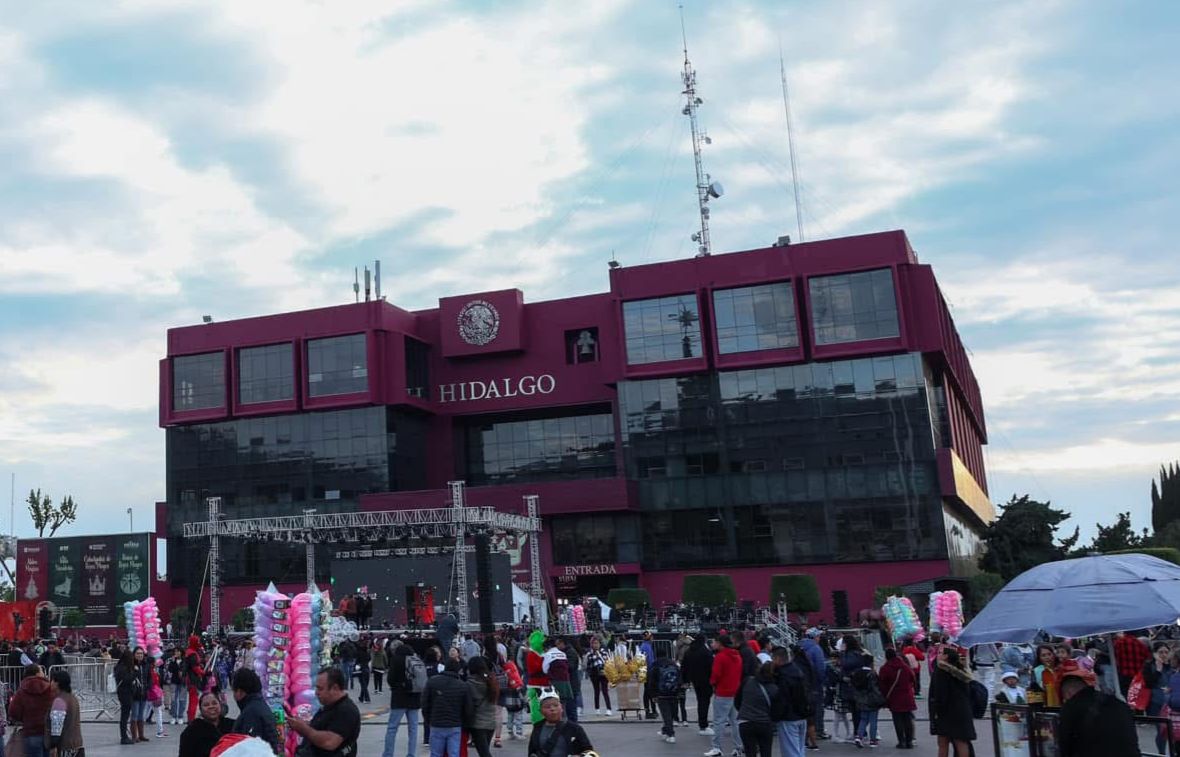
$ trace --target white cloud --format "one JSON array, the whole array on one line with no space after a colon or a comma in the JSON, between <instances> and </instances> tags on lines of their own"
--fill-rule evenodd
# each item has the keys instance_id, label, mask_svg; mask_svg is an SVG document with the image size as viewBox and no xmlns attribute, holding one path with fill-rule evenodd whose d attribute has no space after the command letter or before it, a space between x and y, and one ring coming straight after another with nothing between
<instances>
[{"instance_id":1,"label":"white cloud","mask_svg":"<svg viewBox=\"0 0 1180 757\"><path fill-rule=\"evenodd\" d=\"M1180 438L1163 443L1145 443L1109 438L1101 438L1079 444L1053 449L1010 451L992 451L988 458L990 469L999 472L1060 472L1065 471L1103 476L1115 471L1139 471L1147 481L1158 469L1160 461L1174 459L1180 454Z\"/></svg>"}]
</instances>

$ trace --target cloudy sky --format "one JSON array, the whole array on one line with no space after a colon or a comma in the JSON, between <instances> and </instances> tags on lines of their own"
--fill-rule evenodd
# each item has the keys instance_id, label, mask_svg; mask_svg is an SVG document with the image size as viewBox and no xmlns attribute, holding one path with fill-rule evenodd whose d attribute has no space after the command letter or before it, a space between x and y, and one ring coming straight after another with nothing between
<instances>
[{"instance_id":1,"label":"cloudy sky","mask_svg":"<svg viewBox=\"0 0 1180 757\"><path fill-rule=\"evenodd\" d=\"M440 296L517 285L533 300L604 290L611 253L626 265L689 256L696 211L686 119L679 114L680 28L672 0L463 3L446 0L315 2L0 2L0 474L15 473L18 503L31 486L80 499L83 517L66 534L117 530L133 506L139 528L151 523L151 503L164 496L164 438L157 426L157 367L168 326L350 301L353 266L380 257L389 299L409 308L432 307ZM808 240L904 227L923 262L933 264L972 354L985 396L991 434L988 459L993 500L1025 492L1068 508L1085 531L1129 508L1137 526L1149 523L1149 482L1160 462L1180 457L1180 149L1180 5L1167 2L705 2L685 0L690 49L705 102L700 117L713 139L706 167L729 191L712 209L715 251L758 248L795 229L779 77L780 42L790 76ZM17 532L29 533L28 516L18 507Z\"/></svg>"}]
</instances>

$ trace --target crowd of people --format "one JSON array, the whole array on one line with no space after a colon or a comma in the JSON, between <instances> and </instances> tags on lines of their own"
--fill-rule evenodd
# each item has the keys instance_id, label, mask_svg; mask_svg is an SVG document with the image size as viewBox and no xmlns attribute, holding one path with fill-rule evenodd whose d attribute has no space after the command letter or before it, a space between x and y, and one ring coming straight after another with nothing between
<instances>
[{"instance_id":1,"label":"crowd of people","mask_svg":"<svg viewBox=\"0 0 1180 757\"><path fill-rule=\"evenodd\" d=\"M1104 640L1049 642L1032 647L989 643L965 650L933 633L920 643L908 638L885 648L882 661L862 647L863 633L840 634L808 628L795 645L779 646L764 632L735 630L658 642L648 633L636 638L599 633L551 637L539 630L509 626L486 636L463 634L443 617L437 639L363 633L332 648L332 664L317 677L316 694L322 708L308 723L288 714L287 725L311 744L309 757L354 756L360 721L358 705L388 692L390 710L382 757L394 757L399 731L405 724L410 745L424 744L432 757L458 757L461 745L484 757L508 741L529 739L528 754L580 754L593 748L580 719L592 705L594 714L611 716L613 691L605 675L610 655L642 653L648 662L641 705L646 719L659 720L659 737L670 744L688 724L688 696L695 696L698 735L711 739L704 757L769 757L777 746L780 755L795 757L832 740L870 749L881 745L880 711L888 710L898 749L913 749L919 737L914 719L924 690L930 735L937 740L940 757L971 755L981 701L1060 708L1058 735L1061 757L1138 755L1132 711L1180 719L1180 643L1120 633L1108 649ZM65 657L109 660L119 708L119 743L129 746L150 740L147 725L154 723L156 738L168 737L167 725L182 725L178 757L207 757L222 734L241 733L261 738L281 752L275 714L263 698L250 638L192 638L171 646L159 660L117 641L60 646L54 641L1 645L9 727L19 727L23 757L74 757L83 749L78 706ZM1160 728L1156 746L1163 752L1174 729ZM238 715L230 719L230 698Z\"/></svg>"}]
</instances>

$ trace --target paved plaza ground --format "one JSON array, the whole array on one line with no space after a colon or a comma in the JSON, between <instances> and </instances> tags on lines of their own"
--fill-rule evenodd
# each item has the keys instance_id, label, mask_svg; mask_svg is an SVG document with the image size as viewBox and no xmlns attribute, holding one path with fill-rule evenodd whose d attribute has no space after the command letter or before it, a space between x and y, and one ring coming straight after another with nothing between
<instances>
[{"instance_id":1,"label":"paved plaza ground","mask_svg":"<svg viewBox=\"0 0 1180 757\"><path fill-rule=\"evenodd\" d=\"M698 734L696 727L677 728L677 744L663 743L657 735L658 721L636 721L633 716L623 723L617 714L612 718L588 716L584 722L588 735L602 757L700 757L710 746L710 738ZM117 725L109 722L87 722L83 729L87 757L175 757L181 726L167 726L168 737L133 746L119 746ZM915 750L896 750L891 723L885 710L879 749L859 749L854 745L823 742L820 750L808 753L821 755L886 754L909 755L913 757L934 757L937 753L935 741L929 736L925 720L918 723L919 744ZM382 752L387 723L387 694L369 704L361 705L364 718L358 757L379 757ZM988 721L977 721L977 728L982 738L976 742L976 754L980 757L993 757ZM504 741L502 749L492 749L496 757L524 757L527 752L527 741ZM407 753L407 738L404 721L397 740L395 757L404 757ZM419 744L417 757L427 757L429 750ZM690 697L689 712L690 722L695 722L695 710ZM727 752L731 748L727 738L725 745ZM476 757L475 750L470 750L469 757ZM148 733L155 734L153 725Z\"/></svg>"}]
</instances>

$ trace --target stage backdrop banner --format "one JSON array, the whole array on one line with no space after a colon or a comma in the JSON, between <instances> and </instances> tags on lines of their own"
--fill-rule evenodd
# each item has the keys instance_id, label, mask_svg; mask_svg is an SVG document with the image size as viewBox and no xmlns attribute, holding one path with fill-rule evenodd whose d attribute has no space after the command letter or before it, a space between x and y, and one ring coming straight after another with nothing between
<instances>
[{"instance_id":1,"label":"stage backdrop banner","mask_svg":"<svg viewBox=\"0 0 1180 757\"><path fill-rule=\"evenodd\" d=\"M80 585L82 577L80 567L80 544L74 539L50 542L50 599L61 609L79 607Z\"/></svg>"},{"instance_id":2,"label":"stage backdrop banner","mask_svg":"<svg viewBox=\"0 0 1180 757\"><path fill-rule=\"evenodd\" d=\"M21 601L42 601L48 599L48 545L43 539L20 540L18 545L17 582L16 600ZM7 635L2 638L13 638Z\"/></svg>"},{"instance_id":3,"label":"stage backdrop banner","mask_svg":"<svg viewBox=\"0 0 1180 757\"><path fill-rule=\"evenodd\" d=\"M116 538L99 537L86 540L82 546L82 562L84 577L81 606L86 617L87 625L112 625L116 623L115 598L116 581L112 573Z\"/></svg>"}]
</instances>

